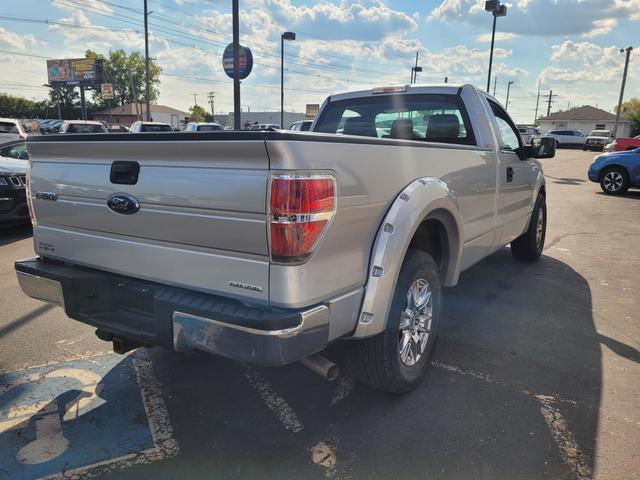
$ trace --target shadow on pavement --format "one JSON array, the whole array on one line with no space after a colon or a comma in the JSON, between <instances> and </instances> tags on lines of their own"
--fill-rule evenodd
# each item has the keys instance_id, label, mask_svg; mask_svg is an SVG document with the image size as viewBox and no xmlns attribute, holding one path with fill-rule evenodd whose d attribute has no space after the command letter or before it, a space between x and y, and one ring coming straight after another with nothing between
<instances>
[{"instance_id":1,"label":"shadow on pavement","mask_svg":"<svg viewBox=\"0 0 640 480\"><path fill-rule=\"evenodd\" d=\"M173 459L143 467L136 467L116 473L109 478L187 478L191 479L302 478L376 478L509 479L568 478L593 471L601 387L601 341L620 353L637 359L637 354L605 340L594 329L590 288L586 280L567 265L546 255L535 265L516 264L507 248L464 273L459 286L448 290L440 339L426 382L413 393L394 397L349 381L348 341L329 348L326 355L341 365L343 377L332 385L297 364L274 369L248 367L198 352L181 355L158 349L149 351L168 408L174 433L183 453ZM337 465L328 468L313 463L311 449L322 442L336 450Z\"/></svg>"},{"instance_id":2,"label":"shadow on pavement","mask_svg":"<svg viewBox=\"0 0 640 480\"><path fill-rule=\"evenodd\" d=\"M32 236L32 227L30 223L25 224L6 226L0 225L0 246L4 246L27 238Z\"/></svg>"}]
</instances>

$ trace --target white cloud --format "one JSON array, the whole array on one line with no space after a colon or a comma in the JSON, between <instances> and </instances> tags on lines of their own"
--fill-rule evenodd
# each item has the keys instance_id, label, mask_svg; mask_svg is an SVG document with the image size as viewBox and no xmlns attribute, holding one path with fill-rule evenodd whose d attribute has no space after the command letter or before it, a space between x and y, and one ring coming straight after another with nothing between
<instances>
[{"instance_id":1,"label":"white cloud","mask_svg":"<svg viewBox=\"0 0 640 480\"><path fill-rule=\"evenodd\" d=\"M518 37L518 35L513 33L505 32L496 32L495 37L495 41L506 41L514 39ZM487 33L485 34L480 34L475 37L476 42L491 42L491 33Z\"/></svg>"},{"instance_id":2,"label":"white cloud","mask_svg":"<svg viewBox=\"0 0 640 480\"><path fill-rule=\"evenodd\" d=\"M616 0L609 2L598 0L516 0L515 4L508 4L507 16L498 20L500 31L514 34L537 36L559 36L574 35L595 36L607 34L616 26L619 20L631 20L640 18L640 0ZM476 25L486 25L491 15L484 11L484 2L479 0L444 0L428 14L427 21L462 21Z\"/></svg>"},{"instance_id":3,"label":"white cloud","mask_svg":"<svg viewBox=\"0 0 640 480\"><path fill-rule=\"evenodd\" d=\"M34 47L38 43L35 37L29 34L23 35L10 31L0 26L0 47L4 48L8 48L15 51L15 50L24 51Z\"/></svg>"}]
</instances>

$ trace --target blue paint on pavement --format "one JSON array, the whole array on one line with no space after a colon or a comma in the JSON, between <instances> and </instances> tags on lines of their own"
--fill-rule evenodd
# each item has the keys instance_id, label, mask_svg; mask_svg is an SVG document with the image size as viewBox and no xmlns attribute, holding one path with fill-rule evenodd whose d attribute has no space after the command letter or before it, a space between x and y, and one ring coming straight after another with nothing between
<instances>
[{"instance_id":1,"label":"blue paint on pavement","mask_svg":"<svg viewBox=\"0 0 640 480\"><path fill-rule=\"evenodd\" d=\"M106 461L152 448L154 444L134 368L132 356L103 355L85 360L71 361L23 370L0 375L0 479L28 480Z\"/></svg>"}]
</instances>

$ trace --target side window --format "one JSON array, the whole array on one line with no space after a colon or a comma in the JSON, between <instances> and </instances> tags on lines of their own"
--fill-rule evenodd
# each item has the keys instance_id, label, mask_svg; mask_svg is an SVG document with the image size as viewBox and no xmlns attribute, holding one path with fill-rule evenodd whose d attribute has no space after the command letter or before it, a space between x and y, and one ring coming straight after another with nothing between
<instances>
[{"instance_id":1,"label":"side window","mask_svg":"<svg viewBox=\"0 0 640 480\"><path fill-rule=\"evenodd\" d=\"M515 152L520 146L519 135L508 120L506 113L496 104L490 102L498 127L501 145L500 146L502 150L513 151Z\"/></svg>"}]
</instances>

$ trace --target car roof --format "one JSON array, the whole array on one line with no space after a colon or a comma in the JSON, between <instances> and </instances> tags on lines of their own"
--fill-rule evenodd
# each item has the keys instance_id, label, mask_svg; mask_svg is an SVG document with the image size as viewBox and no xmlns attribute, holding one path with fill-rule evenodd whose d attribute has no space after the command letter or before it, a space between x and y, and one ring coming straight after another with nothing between
<instances>
[{"instance_id":1,"label":"car roof","mask_svg":"<svg viewBox=\"0 0 640 480\"><path fill-rule=\"evenodd\" d=\"M64 122L71 124L83 124L98 125L102 125L102 123L98 121L84 120L65 120Z\"/></svg>"},{"instance_id":2,"label":"car roof","mask_svg":"<svg viewBox=\"0 0 640 480\"><path fill-rule=\"evenodd\" d=\"M3 122L8 122L18 123L21 121L13 118L0 118L0 121Z\"/></svg>"},{"instance_id":3,"label":"car roof","mask_svg":"<svg viewBox=\"0 0 640 480\"><path fill-rule=\"evenodd\" d=\"M171 126L171 125L165 122L156 122L142 121L138 121L134 123L141 123L145 125L167 125Z\"/></svg>"}]
</instances>

